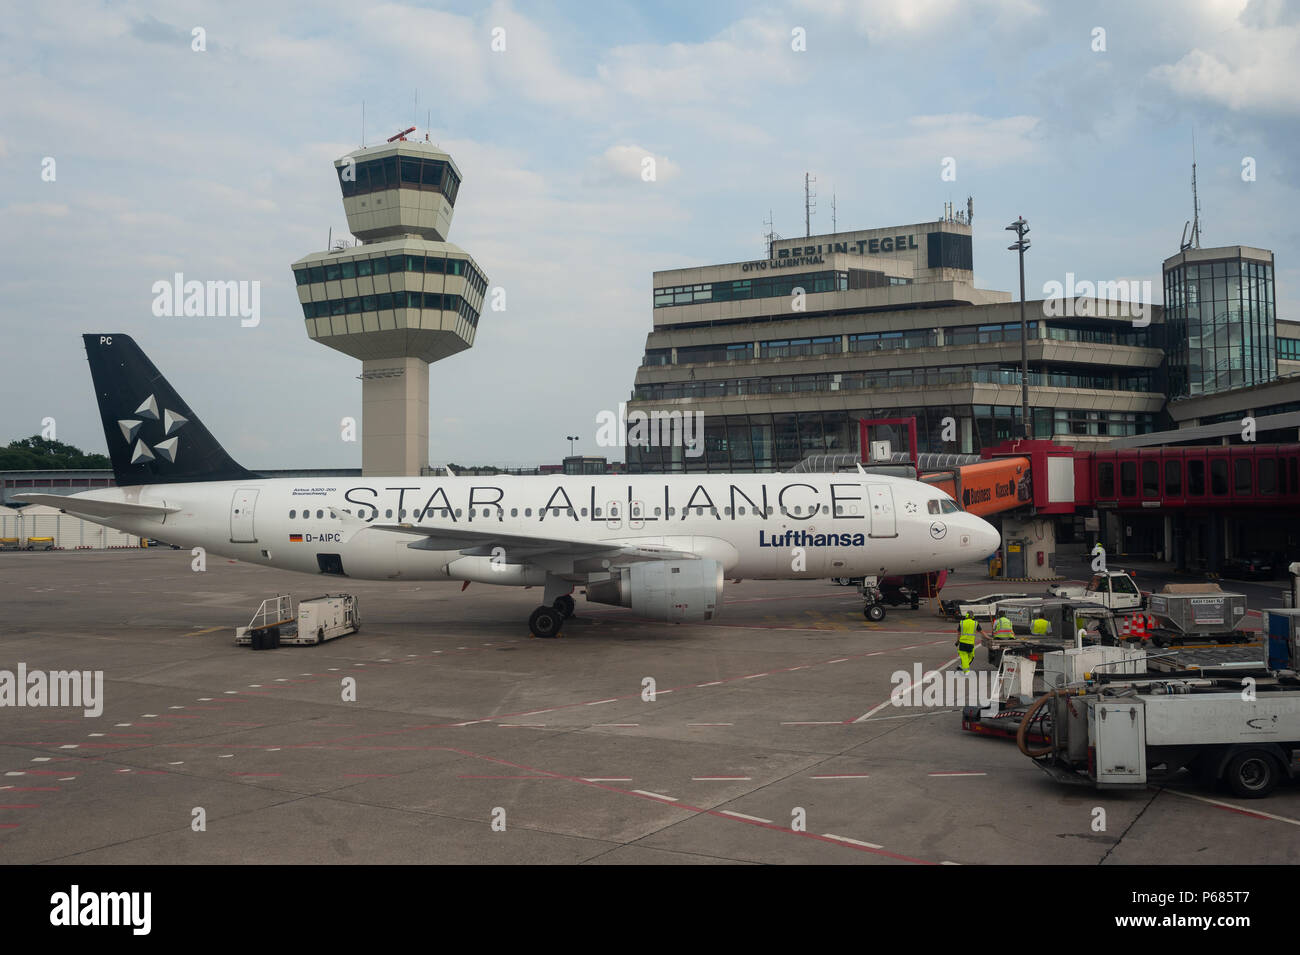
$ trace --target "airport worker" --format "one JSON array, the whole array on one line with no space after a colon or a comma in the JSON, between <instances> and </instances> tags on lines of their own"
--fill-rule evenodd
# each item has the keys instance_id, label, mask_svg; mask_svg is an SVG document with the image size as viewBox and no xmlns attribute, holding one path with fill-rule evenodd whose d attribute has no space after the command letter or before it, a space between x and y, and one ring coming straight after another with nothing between
<instances>
[{"instance_id":1,"label":"airport worker","mask_svg":"<svg viewBox=\"0 0 1300 955\"><path fill-rule=\"evenodd\" d=\"M1002 612L996 619L994 626L993 639L1010 639L1014 637L1014 631L1012 623L1006 615Z\"/></svg>"},{"instance_id":2,"label":"airport worker","mask_svg":"<svg viewBox=\"0 0 1300 955\"><path fill-rule=\"evenodd\" d=\"M959 651L960 667L962 671L968 671L973 660L975 645L975 634L981 630L971 611L967 611L959 623L957 647Z\"/></svg>"},{"instance_id":3,"label":"airport worker","mask_svg":"<svg viewBox=\"0 0 1300 955\"><path fill-rule=\"evenodd\" d=\"M1042 636L1051 634L1051 625L1045 616L1037 616L1034 620L1031 626L1031 633L1036 636Z\"/></svg>"}]
</instances>

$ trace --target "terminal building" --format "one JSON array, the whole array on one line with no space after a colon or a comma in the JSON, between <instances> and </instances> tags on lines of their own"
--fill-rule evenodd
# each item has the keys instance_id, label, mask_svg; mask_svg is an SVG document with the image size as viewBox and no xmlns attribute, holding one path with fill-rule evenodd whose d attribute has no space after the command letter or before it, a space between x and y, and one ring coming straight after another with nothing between
<instances>
[{"instance_id":1,"label":"terminal building","mask_svg":"<svg viewBox=\"0 0 1300 955\"><path fill-rule=\"evenodd\" d=\"M1021 306L1010 293L975 287L970 218L947 215L938 221L771 242L768 258L653 273L653 321L626 413L703 413L703 454L667 443L627 447L629 472L768 472L790 468L812 455L859 451L859 420L916 417L918 451L974 454L1025 434L1021 421ZM1278 378L1300 371L1300 324L1276 319L1272 252L1246 247L1185 250L1164 262L1164 307L1120 283L1060 277L1061 296L1027 301L1030 435L1086 449L1235 415L1243 406L1279 412L1300 398L1300 378ZM1269 391L1242 398L1251 388Z\"/></svg>"}]
</instances>

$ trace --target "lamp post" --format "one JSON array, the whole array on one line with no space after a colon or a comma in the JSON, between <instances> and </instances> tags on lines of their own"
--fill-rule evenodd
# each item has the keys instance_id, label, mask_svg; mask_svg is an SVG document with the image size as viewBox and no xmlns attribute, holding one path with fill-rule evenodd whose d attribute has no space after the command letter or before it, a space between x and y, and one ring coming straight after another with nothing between
<instances>
[{"instance_id":1,"label":"lamp post","mask_svg":"<svg viewBox=\"0 0 1300 955\"><path fill-rule=\"evenodd\" d=\"M574 456L574 443L580 438L577 436L566 436L566 440L570 441L570 457Z\"/></svg>"},{"instance_id":2,"label":"lamp post","mask_svg":"<svg viewBox=\"0 0 1300 955\"><path fill-rule=\"evenodd\" d=\"M1030 231L1026 220L1021 216L1005 229L1016 232L1018 239L1007 249L1018 252L1020 281L1021 363L1021 388L1022 422L1025 439L1032 438L1032 433L1029 415L1029 406L1028 391L1029 385L1027 351L1027 326L1025 308L1025 286L1024 253L1030 246L1030 241L1024 237Z\"/></svg>"}]
</instances>

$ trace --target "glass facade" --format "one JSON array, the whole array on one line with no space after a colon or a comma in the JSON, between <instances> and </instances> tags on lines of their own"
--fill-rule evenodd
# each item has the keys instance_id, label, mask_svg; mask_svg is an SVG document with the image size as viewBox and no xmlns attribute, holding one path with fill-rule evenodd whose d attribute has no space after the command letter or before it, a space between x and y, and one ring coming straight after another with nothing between
<instances>
[{"instance_id":1,"label":"glass facade","mask_svg":"<svg viewBox=\"0 0 1300 955\"><path fill-rule=\"evenodd\" d=\"M860 419L917 417L918 451L972 453L1022 435L1019 406L968 405L964 406L886 408L706 416L700 454L692 457L681 443L645 447L628 445L627 466L630 473L737 472L763 472L787 470L811 454L858 452ZM1034 437L1047 439L1055 435L1133 435L1155 431L1154 414L1065 409L1030 408ZM944 440L944 431L955 422L956 440Z\"/></svg>"},{"instance_id":2,"label":"glass facade","mask_svg":"<svg viewBox=\"0 0 1300 955\"><path fill-rule=\"evenodd\" d=\"M1169 268L1164 273L1165 316L1168 329L1169 392L1170 396L1211 394L1234 388L1264 383L1276 377L1274 273L1272 264L1242 257L1215 261L1185 262Z\"/></svg>"},{"instance_id":3,"label":"glass facade","mask_svg":"<svg viewBox=\"0 0 1300 955\"><path fill-rule=\"evenodd\" d=\"M343 165L336 168L344 198L380 191L399 188L438 192L442 193L450 204L454 206L460 181L453 168L444 161L427 158L395 155L384 158Z\"/></svg>"},{"instance_id":4,"label":"glass facade","mask_svg":"<svg viewBox=\"0 0 1300 955\"><path fill-rule=\"evenodd\" d=\"M907 368L705 380L699 379L637 385L631 399L653 401L683 398L705 398L809 392L832 392L895 388L922 388L942 385L978 383L1020 386L1020 368L992 365ZM1030 386L1150 392L1158 386L1151 371L1140 369L1097 373L1092 367L1075 370L1030 371Z\"/></svg>"},{"instance_id":5,"label":"glass facade","mask_svg":"<svg viewBox=\"0 0 1300 955\"><path fill-rule=\"evenodd\" d=\"M795 288L802 288L807 294L836 291L847 291L849 287L849 271L824 271L791 275L769 275L747 279L654 289L654 307L678 306L705 302L743 300L757 298L789 296Z\"/></svg>"}]
</instances>

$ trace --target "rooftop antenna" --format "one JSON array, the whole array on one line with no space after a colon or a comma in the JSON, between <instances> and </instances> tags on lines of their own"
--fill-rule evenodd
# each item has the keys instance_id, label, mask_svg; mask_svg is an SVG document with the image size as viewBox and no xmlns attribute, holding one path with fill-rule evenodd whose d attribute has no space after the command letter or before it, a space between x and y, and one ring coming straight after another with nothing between
<instances>
[{"instance_id":1,"label":"rooftop antenna","mask_svg":"<svg viewBox=\"0 0 1300 955\"><path fill-rule=\"evenodd\" d=\"M772 247L775 241L781 238L774 230L773 223L772 212L769 208L769 213L768 218L763 222L766 229L764 236L766 247L766 252L768 259L772 258Z\"/></svg>"},{"instance_id":2,"label":"rooftop antenna","mask_svg":"<svg viewBox=\"0 0 1300 955\"><path fill-rule=\"evenodd\" d=\"M973 223L973 196L968 196L967 201L967 225Z\"/></svg>"},{"instance_id":3,"label":"rooftop antenna","mask_svg":"<svg viewBox=\"0 0 1300 955\"><path fill-rule=\"evenodd\" d=\"M805 172L805 219L806 237L811 237L811 231L810 222L812 213L815 208L815 201L816 195L812 190L812 185L816 182L815 177L811 177L809 173Z\"/></svg>"},{"instance_id":4,"label":"rooftop antenna","mask_svg":"<svg viewBox=\"0 0 1300 955\"><path fill-rule=\"evenodd\" d=\"M365 148L365 103L363 98L361 106L361 118L362 120L361 125L361 142L362 148Z\"/></svg>"},{"instance_id":5,"label":"rooftop antenna","mask_svg":"<svg viewBox=\"0 0 1300 955\"><path fill-rule=\"evenodd\" d=\"M1192 177L1193 207L1193 220L1185 223L1183 234L1180 243L1180 251L1185 251L1191 248L1200 249L1200 231L1199 216L1200 206L1197 189L1195 142L1194 130L1192 138L1193 150ZM1188 232L1190 226L1190 238Z\"/></svg>"},{"instance_id":6,"label":"rooftop antenna","mask_svg":"<svg viewBox=\"0 0 1300 955\"><path fill-rule=\"evenodd\" d=\"M832 229L832 233L837 233L837 218L836 195L833 193L831 201Z\"/></svg>"}]
</instances>

